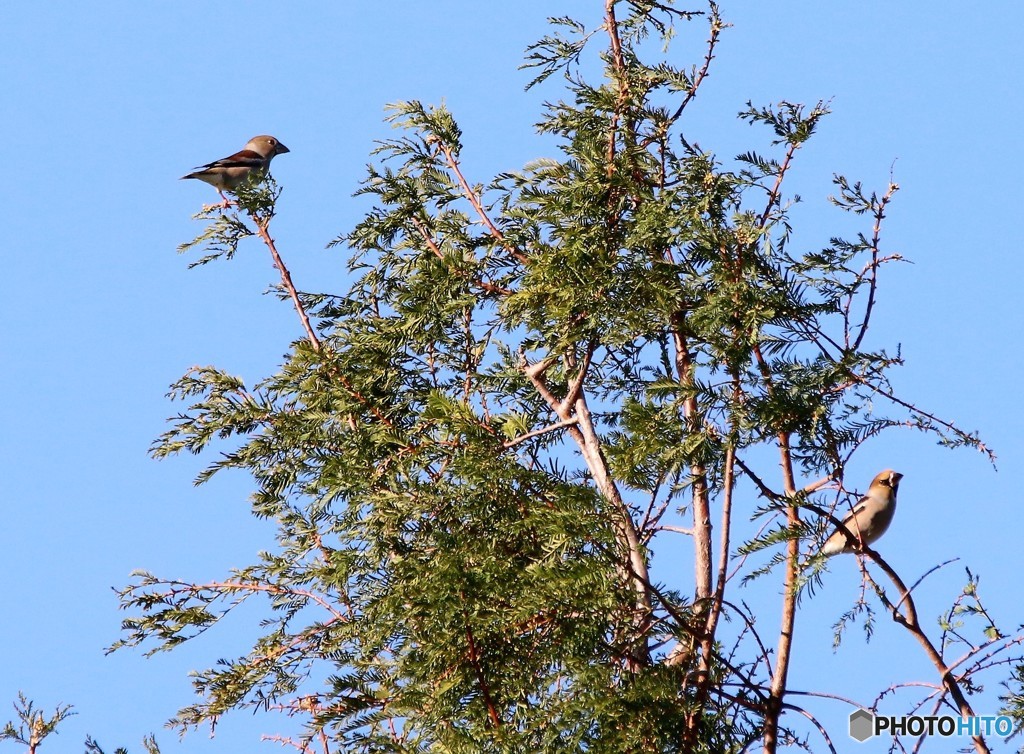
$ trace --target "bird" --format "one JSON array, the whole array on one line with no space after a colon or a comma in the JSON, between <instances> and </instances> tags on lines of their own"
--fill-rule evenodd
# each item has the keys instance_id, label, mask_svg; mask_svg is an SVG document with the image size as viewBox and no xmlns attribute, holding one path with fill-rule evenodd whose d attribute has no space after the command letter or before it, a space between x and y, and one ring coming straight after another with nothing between
<instances>
[{"instance_id":1,"label":"bird","mask_svg":"<svg viewBox=\"0 0 1024 754\"><path fill-rule=\"evenodd\" d=\"M826 541L820 552L827 557L839 554L859 551L862 545L870 545L879 539L886 531L892 522L896 508L898 487L903 475L888 468L875 476L866 494L861 498L853 509L842 521L843 525L849 533L838 527Z\"/></svg>"},{"instance_id":2,"label":"bird","mask_svg":"<svg viewBox=\"0 0 1024 754\"><path fill-rule=\"evenodd\" d=\"M268 168L274 156L291 151L274 136L260 135L249 140L242 150L230 156L196 168L180 179L195 179L208 183L216 188L224 202L222 206L227 207L230 203L223 192L236 190L255 171L262 175Z\"/></svg>"}]
</instances>

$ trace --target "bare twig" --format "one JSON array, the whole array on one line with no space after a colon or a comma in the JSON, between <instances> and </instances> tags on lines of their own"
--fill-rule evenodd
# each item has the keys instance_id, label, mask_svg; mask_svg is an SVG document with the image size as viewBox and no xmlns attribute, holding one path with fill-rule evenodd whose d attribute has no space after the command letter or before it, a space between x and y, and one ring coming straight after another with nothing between
<instances>
[{"instance_id":1,"label":"bare twig","mask_svg":"<svg viewBox=\"0 0 1024 754\"><path fill-rule=\"evenodd\" d=\"M883 604L890 610L894 621L906 628L922 647L939 674L946 690L952 698L962 717L974 717L974 712L953 672L927 636L920 624L915 604L909 590L894 569L875 551L863 544L860 551L883 570L895 586L901 598L896 604L892 603L881 589L868 574L861 558L858 561L866 578L875 586L875 590ZM976 751L980 754L990 751L982 736L973 736L972 741ZM896 605L903 605L903 612L899 612Z\"/></svg>"},{"instance_id":2,"label":"bare twig","mask_svg":"<svg viewBox=\"0 0 1024 754\"><path fill-rule=\"evenodd\" d=\"M281 274L282 284L289 293L311 345L315 351L320 351L321 343L314 330L296 289L294 285L289 271L278 252L274 241L268 232L270 217L260 218L253 217L259 235L271 253L275 266Z\"/></svg>"},{"instance_id":3,"label":"bare twig","mask_svg":"<svg viewBox=\"0 0 1024 754\"><path fill-rule=\"evenodd\" d=\"M721 32L727 25L723 24L718 12L717 4L711 2L710 27L710 36L707 43L707 49L702 66L693 77L690 88L676 111L670 119L671 123L679 119L690 102L694 99L701 84L708 75L711 64L715 56L714 54Z\"/></svg>"},{"instance_id":4,"label":"bare twig","mask_svg":"<svg viewBox=\"0 0 1024 754\"><path fill-rule=\"evenodd\" d=\"M783 161L776 176L776 181L769 193L768 200L757 225L762 230L766 228L773 207L778 203L781 191L781 187L786 174L791 165L795 153L799 147L799 142L794 141L789 144Z\"/></svg>"},{"instance_id":5,"label":"bare twig","mask_svg":"<svg viewBox=\"0 0 1024 754\"><path fill-rule=\"evenodd\" d=\"M786 709L797 712L807 718L817 729L828 747L828 750L833 754L837 754L835 747L834 747L826 729L811 713L804 709L794 705L787 703L782 706Z\"/></svg>"},{"instance_id":6,"label":"bare twig","mask_svg":"<svg viewBox=\"0 0 1024 754\"><path fill-rule=\"evenodd\" d=\"M867 332L876 297L877 285L877 271L881 262L879 258L880 232L886 209L893 196L900 187L891 180L887 190L875 207L873 232L871 244L871 257L868 300L858 334L852 346L853 351L858 350Z\"/></svg>"},{"instance_id":7,"label":"bare twig","mask_svg":"<svg viewBox=\"0 0 1024 754\"><path fill-rule=\"evenodd\" d=\"M574 417L567 420L557 422L546 427L531 431L503 443L503 447L507 449L514 447L532 438L558 430L570 426L578 425L578 419Z\"/></svg>"}]
</instances>

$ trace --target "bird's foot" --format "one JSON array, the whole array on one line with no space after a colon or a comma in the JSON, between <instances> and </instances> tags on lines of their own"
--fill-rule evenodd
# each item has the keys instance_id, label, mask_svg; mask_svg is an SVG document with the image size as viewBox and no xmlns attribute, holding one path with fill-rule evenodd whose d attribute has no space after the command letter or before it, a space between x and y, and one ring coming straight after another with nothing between
<instances>
[{"instance_id":1,"label":"bird's foot","mask_svg":"<svg viewBox=\"0 0 1024 754\"><path fill-rule=\"evenodd\" d=\"M202 211L206 212L219 209L222 210L230 208L237 205L237 203L226 200L225 201L218 203L202 205Z\"/></svg>"}]
</instances>

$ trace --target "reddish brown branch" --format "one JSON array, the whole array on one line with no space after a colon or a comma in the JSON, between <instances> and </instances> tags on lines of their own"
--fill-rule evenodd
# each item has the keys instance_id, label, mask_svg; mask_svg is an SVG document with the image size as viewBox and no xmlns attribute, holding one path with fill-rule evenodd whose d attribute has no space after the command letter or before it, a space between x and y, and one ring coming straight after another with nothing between
<instances>
[{"instance_id":1,"label":"reddish brown branch","mask_svg":"<svg viewBox=\"0 0 1024 754\"><path fill-rule=\"evenodd\" d=\"M431 251L439 260L444 261L445 258L435 240L427 230L425 226L416 218L411 218L411 221L423 240ZM489 293L494 293L502 295L510 295L513 291L477 278L470 277L471 283L479 287Z\"/></svg>"},{"instance_id":2,"label":"reddish brown branch","mask_svg":"<svg viewBox=\"0 0 1024 754\"><path fill-rule=\"evenodd\" d=\"M371 412L379 421L390 429L394 429L394 424L373 403L359 392L353 385L349 379L335 369L331 369L331 374L336 377L348 393Z\"/></svg>"},{"instance_id":3,"label":"reddish brown branch","mask_svg":"<svg viewBox=\"0 0 1024 754\"><path fill-rule=\"evenodd\" d=\"M765 718L763 742L765 754L775 754L778 748L778 732L786 690L795 628L797 593L796 587L800 572L799 555L799 539L794 537L788 540L785 565L782 612L776 654L775 671L772 678L768 708ZM781 468L783 473L783 488L786 504L787 528L791 531L797 531L801 524L789 433L780 429L777 434ZM771 370L758 344L753 343L751 350L768 394L775 392ZM772 206L773 200L769 201L765 217ZM780 178L786 167L780 172Z\"/></svg>"},{"instance_id":4,"label":"reddish brown branch","mask_svg":"<svg viewBox=\"0 0 1024 754\"><path fill-rule=\"evenodd\" d=\"M762 229L766 227L773 208L779 201L783 180L791 165L793 157L799 146L799 142L791 142L788 147L782 164L776 177L776 181L770 192L766 206L758 222L758 227Z\"/></svg>"},{"instance_id":5,"label":"reddish brown branch","mask_svg":"<svg viewBox=\"0 0 1024 754\"><path fill-rule=\"evenodd\" d=\"M283 285L288 292L292 300L311 345L315 351L320 352L321 345L293 283L289 272L276 248L275 242L271 237L268 230L270 217L260 219L254 218L258 233L271 253L275 267L277 268L281 275Z\"/></svg>"},{"instance_id":6,"label":"reddish brown branch","mask_svg":"<svg viewBox=\"0 0 1024 754\"><path fill-rule=\"evenodd\" d=\"M694 564L694 622L700 624L700 629L693 632L700 636L700 655L697 659L695 704L692 711L687 717L684 735L684 746L687 751L695 750L711 679L711 655L714 645L714 633L721 604L713 605L712 530L707 470L703 464L690 462L691 492L693 516ZM673 342L676 379L686 395L683 401L683 418L686 432L692 435L701 433L703 429L695 387L695 365L690 355L685 311L679 310L671 316L670 327ZM674 649L669 658L671 664L689 662L689 650L684 648L681 655Z\"/></svg>"},{"instance_id":7,"label":"reddish brown branch","mask_svg":"<svg viewBox=\"0 0 1024 754\"><path fill-rule=\"evenodd\" d=\"M259 235L271 253L275 267L279 270L282 278L282 284L288 292L291 298L305 330L311 346L315 352L320 353L322 349L321 343L313 328L293 282L289 271L278 252L274 241L268 231L270 218L258 219L253 217ZM375 406L355 389L350 381L336 370L332 368L331 373L354 398L366 407L383 423L391 429L395 425ZM349 417L350 426L355 429L355 422L353 417Z\"/></svg>"},{"instance_id":8,"label":"reddish brown branch","mask_svg":"<svg viewBox=\"0 0 1024 754\"><path fill-rule=\"evenodd\" d=\"M567 408L571 407L580 396L585 378L587 376L593 357L596 345L593 343L589 343L584 353L582 364L578 365L578 372L576 377L569 386L566 396L561 403ZM575 363L571 366L577 366Z\"/></svg>"},{"instance_id":9,"label":"reddish brown branch","mask_svg":"<svg viewBox=\"0 0 1024 754\"><path fill-rule=\"evenodd\" d=\"M529 258L523 254L505 239L504 235L493 222L483 206L480 198L465 178L456 159L449 146L443 143L439 143L439 147L444 156L449 167L455 174L466 198L471 204L490 233L516 260L525 265L529 263Z\"/></svg>"},{"instance_id":10,"label":"reddish brown branch","mask_svg":"<svg viewBox=\"0 0 1024 754\"><path fill-rule=\"evenodd\" d=\"M501 728L501 721L491 695L490 689L483 672L469 619L468 612L464 610L464 616L468 649L470 662L473 668L492 724L497 728ZM463 602L466 595L462 594Z\"/></svg>"},{"instance_id":11,"label":"reddish brown branch","mask_svg":"<svg viewBox=\"0 0 1024 754\"><path fill-rule=\"evenodd\" d=\"M268 229L270 218L261 219L253 218L259 235L270 251L275 265L282 277L282 283L290 295L305 330L310 343L315 352L319 353L323 350L321 343L314 331L294 285L289 271L277 250L275 243L269 234ZM349 394L373 413L376 418L389 428L394 428L393 423L374 405L353 386L350 380L333 367L330 372L341 384ZM350 425L354 425L354 419L350 416Z\"/></svg>"},{"instance_id":12,"label":"reddish brown branch","mask_svg":"<svg viewBox=\"0 0 1024 754\"><path fill-rule=\"evenodd\" d=\"M735 448L730 444L726 451L722 488L722 509L720 523L719 560L714 597L707 623L707 633L709 637L714 637L724 598L725 587L728 577L731 523L731 514L735 488Z\"/></svg>"},{"instance_id":13,"label":"reddish brown branch","mask_svg":"<svg viewBox=\"0 0 1024 754\"><path fill-rule=\"evenodd\" d=\"M628 98L628 83L626 77L625 64L615 11L616 0L606 0L605 7L605 27L610 39L611 57L614 74L619 90L615 109L609 129L606 159L607 163L606 167L607 175L609 179L614 175L614 163L616 138L623 108Z\"/></svg>"},{"instance_id":14,"label":"reddish brown branch","mask_svg":"<svg viewBox=\"0 0 1024 754\"><path fill-rule=\"evenodd\" d=\"M690 88L687 92L682 102L669 121L673 122L679 119L685 109L695 97L701 84L708 75L711 64L714 58L714 53L721 32L726 26L718 15L717 9L713 4L710 19L710 26L711 30L707 45L707 51L702 66L693 77Z\"/></svg>"}]
</instances>

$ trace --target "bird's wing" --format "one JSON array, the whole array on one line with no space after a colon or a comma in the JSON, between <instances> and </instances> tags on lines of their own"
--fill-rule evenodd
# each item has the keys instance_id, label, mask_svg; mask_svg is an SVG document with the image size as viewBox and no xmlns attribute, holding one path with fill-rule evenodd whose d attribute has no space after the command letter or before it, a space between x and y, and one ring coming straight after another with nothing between
<instances>
[{"instance_id":1,"label":"bird's wing","mask_svg":"<svg viewBox=\"0 0 1024 754\"><path fill-rule=\"evenodd\" d=\"M866 509L866 500L861 500L853 509L842 521L843 525L850 529L856 534L856 530L851 527L851 525L856 517Z\"/></svg>"},{"instance_id":2,"label":"bird's wing","mask_svg":"<svg viewBox=\"0 0 1024 754\"><path fill-rule=\"evenodd\" d=\"M194 170L206 170L214 168L232 168L257 167L262 166L265 161L265 157L259 153L252 150L244 149L230 156L196 168Z\"/></svg>"}]
</instances>

